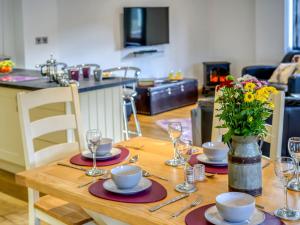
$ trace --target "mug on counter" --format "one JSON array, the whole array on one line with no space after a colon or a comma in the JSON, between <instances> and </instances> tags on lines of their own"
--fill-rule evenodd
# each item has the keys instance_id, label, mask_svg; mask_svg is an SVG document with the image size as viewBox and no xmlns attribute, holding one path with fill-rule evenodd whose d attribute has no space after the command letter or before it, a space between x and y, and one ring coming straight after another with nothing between
<instances>
[{"instance_id":1,"label":"mug on counter","mask_svg":"<svg viewBox=\"0 0 300 225\"><path fill-rule=\"evenodd\" d=\"M101 81L102 79L102 70L100 68L96 68L94 71L94 77L95 81Z\"/></svg>"},{"instance_id":2,"label":"mug on counter","mask_svg":"<svg viewBox=\"0 0 300 225\"><path fill-rule=\"evenodd\" d=\"M82 66L82 71L83 77L84 79L88 79L90 75L90 67L88 66L84 66L83 68Z\"/></svg>"},{"instance_id":3,"label":"mug on counter","mask_svg":"<svg viewBox=\"0 0 300 225\"><path fill-rule=\"evenodd\" d=\"M79 68L73 67L75 68L71 68L67 71L69 71L69 76L71 80L74 80L79 81L80 73L80 72Z\"/></svg>"}]
</instances>

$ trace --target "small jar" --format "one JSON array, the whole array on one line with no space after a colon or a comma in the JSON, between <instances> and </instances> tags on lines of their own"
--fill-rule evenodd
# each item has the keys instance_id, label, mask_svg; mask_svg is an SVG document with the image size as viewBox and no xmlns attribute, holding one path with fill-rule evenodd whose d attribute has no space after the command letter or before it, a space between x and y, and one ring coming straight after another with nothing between
<instances>
[{"instance_id":1,"label":"small jar","mask_svg":"<svg viewBox=\"0 0 300 225\"><path fill-rule=\"evenodd\" d=\"M73 68L69 69L69 76L71 80L74 80L79 81L80 71L78 68Z\"/></svg>"},{"instance_id":2,"label":"small jar","mask_svg":"<svg viewBox=\"0 0 300 225\"><path fill-rule=\"evenodd\" d=\"M86 66L85 66L83 67L82 68L82 72L84 80L85 79L89 79L90 73L90 67Z\"/></svg>"},{"instance_id":3,"label":"small jar","mask_svg":"<svg viewBox=\"0 0 300 225\"><path fill-rule=\"evenodd\" d=\"M195 164L193 167L194 177L195 181L201 181L205 180L205 165L203 164Z\"/></svg>"}]
</instances>

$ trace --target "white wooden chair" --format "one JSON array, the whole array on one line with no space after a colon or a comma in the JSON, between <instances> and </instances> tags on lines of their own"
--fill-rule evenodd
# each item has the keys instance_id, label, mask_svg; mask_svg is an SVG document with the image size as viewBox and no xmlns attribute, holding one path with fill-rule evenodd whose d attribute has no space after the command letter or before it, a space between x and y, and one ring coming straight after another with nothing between
<instances>
[{"instance_id":1,"label":"white wooden chair","mask_svg":"<svg viewBox=\"0 0 300 225\"><path fill-rule=\"evenodd\" d=\"M26 170L44 165L64 158L84 147L83 146L82 132L80 116L78 92L75 84L68 87L62 87L45 89L26 93L22 92L17 95L19 116L25 157ZM56 225L67 225L94 224L91 217L82 209L75 205L54 197L48 195L40 197L38 192L28 187L29 225L39 224L41 220L49 224ZM53 103L65 103L66 107L66 114L49 117L33 121L30 120L30 109ZM34 148L34 139L46 134L58 131L65 131L69 134L68 143L64 143L53 145L37 151ZM78 131L76 137L78 141L74 141L74 130ZM71 112L71 106L73 106L73 112Z\"/></svg>"},{"instance_id":2,"label":"white wooden chair","mask_svg":"<svg viewBox=\"0 0 300 225\"><path fill-rule=\"evenodd\" d=\"M272 101L275 106L274 111L273 109L272 125L266 124L267 130L268 131L267 135L264 139L264 142L266 142L270 144L270 158L273 160L277 159L276 158L281 156L282 144L283 122L284 116L284 112L285 96L284 92L280 91L277 95L272 95ZM222 122L215 116L219 113L217 109L221 108L220 107L219 103L214 102L214 107L213 118L212 133L211 140L214 141L220 141L222 138L222 134L226 133L226 129L219 129L215 127L222 124ZM215 100L216 100L220 94L221 93L216 91L215 96Z\"/></svg>"}]
</instances>

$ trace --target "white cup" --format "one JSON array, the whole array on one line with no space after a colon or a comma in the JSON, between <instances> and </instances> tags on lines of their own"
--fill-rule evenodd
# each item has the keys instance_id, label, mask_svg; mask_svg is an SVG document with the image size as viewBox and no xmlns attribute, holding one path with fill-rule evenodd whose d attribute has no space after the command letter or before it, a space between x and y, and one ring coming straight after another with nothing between
<instances>
[{"instance_id":1,"label":"white cup","mask_svg":"<svg viewBox=\"0 0 300 225\"><path fill-rule=\"evenodd\" d=\"M226 221L234 223L241 222L248 220L253 214L255 209L255 198L251 195L239 192L226 192L228 193L223 193L217 196L216 199L216 206L219 213L222 217Z\"/></svg>"},{"instance_id":2,"label":"white cup","mask_svg":"<svg viewBox=\"0 0 300 225\"><path fill-rule=\"evenodd\" d=\"M207 142L202 145L204 154L205 154L208 159L212 161L221 161L225 159L226 159L229 149L227 145L226 145L222 142Z\"/></svg>"},{"instance_id":3,"label":"white cup","mask_svg":"<svg viewBox=\"0 0 300 225\"><path fill-rule=\"evenodd\" d=\"M108 138L102 138L100 144L97 148L96 153L97 156L103 156L111 152L112 146L112 139Z\"/></svg>"},{"instance_id":4,"label":"white cup","mask_svg":"<svg viewBox=\"0 0 300 225\"><path fill-rule=\"evenodd\" d=\"M140 167L132 165L122 165L124 166L119 166L112 169L111 171L111 175L112 179L116 185L119 189L129 189L134 187L138 184L142 177L142 170Z\"/></svg>"}]
</instances>

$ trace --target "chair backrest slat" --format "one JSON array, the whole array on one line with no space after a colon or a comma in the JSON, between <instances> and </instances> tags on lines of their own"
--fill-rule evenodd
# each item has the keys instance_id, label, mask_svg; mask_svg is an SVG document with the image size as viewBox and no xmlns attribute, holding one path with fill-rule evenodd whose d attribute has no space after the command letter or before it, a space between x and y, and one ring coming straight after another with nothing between
<instances>
[{"instance_id":1,"label":"chair backrest slat","mask_svg":"<svg viewBox=\"0 0 300 225\"><path fill-rule=\"evenodd\" d=\"M76 142L72 143L65 143L53 145L38 151L35 154L35 165L36 167L45 165L53 162L54 161L62 160L79 149L79 144Z\"/></svg>"},{"instance_id":2,"label":"chair backrest slat","mask_svg":"<svg viewBox=\"0 0 300 225\"><path fill-rule=\"evenodd\" d=\"M58 116L54 116L38 120L31 123L31 134L32 138L34 138L42 136L42 135L58 131L69 129L76 129L76 122L75 115L60 115Z\"/></svg>"},{"instance_id":3,"label":"chair backrest slat","mask_svg":"<svg viewBox=\"0 0 300 225\"><path fill-rule=\"evenodd\" d=\"M25 93L27 94L22 96L22 106L26 109L30 109L49 104L65 102L69 102L73 101L72 93L71 89L67 88L67 89L59 87L55 88L51 88L43 89L38 91L39 94L37 96L36 91Z\"/></svg>"}]
</instances>

